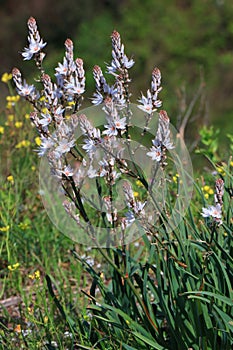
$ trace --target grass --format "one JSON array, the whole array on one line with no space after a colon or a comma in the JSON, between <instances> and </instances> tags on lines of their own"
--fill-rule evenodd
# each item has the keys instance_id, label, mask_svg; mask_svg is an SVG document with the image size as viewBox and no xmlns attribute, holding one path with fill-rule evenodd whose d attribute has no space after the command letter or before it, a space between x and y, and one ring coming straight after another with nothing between
<instances>
[{"instance_id":1,"label":"grass","mask_svg":"<svg viewBox=\"0 0 233 350\"><path fill-rule=\"evenodd\" d=\"M30 121L24 118L28 111L19 103L6 110L6 114L1 116L1 123L4 127L4 133L0 136L1 158L2 167L1 171L0 198L1 217L0 234L1 238L0 249L0 271L1 275L0 286L0 296L1 300L0 309L1 330L0 337L0 348L5 349L25 348L34 349L43 348L46 342L51 343L56 342L60 349L72 348L73 337L72 327L63 326L61 320L63 316L56 310L53 299L48 291L46 276L50 276L54 293L65 296L65 299L60 301L66 309L67 313L73 314L80 319L86 315L85 307L89 301L81 296L81 289L86 290L90 287L90 279L83 272L80 264L75 261L70 252L74 245L72 241L57 231L49 220L41 202L38 183L38 162L37 157L33 150L36 146L34 141L35 135L30 129ZM79 253L87 257L89 253L87 248L78 247ZM16 147L24 140L30 140L31 144L27 147ZM14 124L20 120L23 124L19 129ZM20 110L21 114L16 112Z\"/></svg>"}]
</instances>

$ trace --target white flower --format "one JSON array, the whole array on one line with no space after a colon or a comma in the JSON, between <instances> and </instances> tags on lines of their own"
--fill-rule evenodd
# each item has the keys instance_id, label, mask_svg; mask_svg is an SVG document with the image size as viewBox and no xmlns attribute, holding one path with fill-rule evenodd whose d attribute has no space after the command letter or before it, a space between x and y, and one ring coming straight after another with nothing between
<instances>
[{"instance_id":1,"label":"white flower","mask_svg":"<svg viewBox=\"0 0 233 350\"><path fill-rule=\"evenodd\" d=\"M222 211L221 206L219 203L215 205L217 206L208 206L208 208L202 208L202 212L201 214L202 216L208 218L206 217L211 217L215 219L215 221L219 222L221 225L222 221L221 219L222 215Z\"/></svg>"},{"instance_id":2,"label":"white flower","mask_svg":"<svg viewBox=\"0 0 233 350\"><path fill-rule=\"evenodd\" d=\"M156 140L154 140L152 141L154 145L150 148L150 152L147 152L147 155L153 159L151 160L154 160L158 162L160 162L162 158L163 153L162 151L162 147L160 142Z\"/></svg>"},{"instance_id":3,"label":"white flower","mask_svg":"<svg viewBox=\"0 0 233 350\"><path fill-rule=\"evenodd\" d=\"M44 156L47 152L49 150L54 146L54 141L50 138L46 138L42 136L41 138L41 142L42 141L40 146L37 151L38 152L38 156L40 157Z\"/></svg>"},{"instance_id":4,"label":"white flower","mask_svg":"<svg viewBox=\"0 0 233 350\"><path fill-rule=\"evenodd\" d=\"M46 46L46 42L45 44L42 39L39 41L36 40L31 36L28 37L29 43L29 47L24 49L24 53L23 51L22 55L24 58L24 60L30 60L33 56L33 55L37 53L43 48Z\"/></svg>"},{"instance_id":5,"label":"white flower","mask_svg":"<svg viewBox=\"0 0 233 350\"><path fill-rule=\"evenodd\" d=\"M144 214L145 212L144 213L144 208L146 204L146 202L143 203L139 201L138 201L134 203L133 209L135 214L140 214L140 213Z\"/></svg>"},{"instance_id":6,"label":"white flower","mask_svg":"<svg viewBox=\"0 0 233 350\"><path fill-rule=\"evenodd\" d=\"M28 85L27 83L23 83L25 84L20 87L18 87L18 93L19 95L24 97L29 96L33 94L35 90L35 87L32 85Z\"/></svg>"},{"instance_id":7,"label":"white flower","mask_svg":"<svg viewBox=\"0 0 233 350\"><path fill-rule=\"evenodd\" d=\"M69 165L68 165L63 169L62 173L67 177L75 175L74 174L74 172L71 166Z\"/></svg>"},{"instance_id":8,"label":"white flower","mask_svg":"<svg viewBox=\"0 0 233 350\"><path fill-rule=\"evenodd\" d=\"M66 75L68 71L68 65L66 60L64 60L63 64L59 63L58 62L58 67L56 68L55 69L58 74L62 75Z\"/></svg>"},{"instance_id":9,"label":"white flower","mask_svg":"<svg viewBox=\"0 0 233 350\"><path fill-rule=\"evenodd\" d=\"M87 176L90 178L93 178L98 177L98 171L97 173L96 168L95 170L91 164L87 172Z\"/></svg>"},{"instance_id":10,"label":"white flower","mask_svg":"<svg viewBox=\"0 0 233 350\"><path fill-rule=\"evenodd\" d=\"M111 120L108 125L104 125L106 129L107 130L103 131L103 134L105 134L109 136L117 136L118 132L118 130L124 130L126 126L126 119L125 117L121 119Z\"/></svg>"},{"instance_id":11,"label":"white flower","mask_svg":"<svg viewBox=\"0 0 233 350\"><path fill-rule=\"evenodd\" d=\"M132 211L128 211L125 216L126 220L126 227L130 225L135 221L135 217Z\"/></svg>"},{"instance_id":12,"label":"white flower","mask_svg":"<svg viewBox=\"0 0 233 350\"><path fill-rule=\"evenodd\" d=\"M72 79L72 81L66 84L65 85L66 91L67 89L68 94L75 94L80 95L84 93L85 91L85 89L82 83L76 82Z\"/></svg>"},{"instance_id":13,"label":"white flower","mask_svg":"<svg viewBox=\"0 0 233 350\"><path fill-rule=\"evenodd\" d=\"M86 138L84 141L85 143L86 144L81 147L85 150L86 150L87 153L94 153L96 150L96 141L92 139Z\"/></svg>"},{"instance_id":14,"label":"white flower","mask_svg":"<svg viewBox=\"0 0 233 350\"><path fill-rule=\"evenodd\" d=\"M149 114L153 113L156 109L152 108L154 107L153 105L152 96L150 90L147 90L147 97L145 97L142 93L142 95L141 99L137 100L143 105L138 105L137 107L143 111Z\"/></svg>"},{"instance_id":15,"label":"white flower","mask_svg":"<svg viewBox=\"0 0 233 350\"><path fill-rule=\"evenodd\" d=\"M127 68L125 69L130 69L134 64L135 63L133 59L127 59L129 58L125 55L124 54L122 61L123 67Z\"/></svg>"},{"instance_id":16,"label":"white flower","mask_svg":"<svg viewBox=\"0 0 233 350\"><path fill-rule=\"evenodd\" d=\"M93 104L95 105L99 105L103 102L103 98L102 94L98 91L97 92L93 94L93 98L91 98Z\"/></svg>"},{"instance_id":17,"label":"white flower","mask_svg":"<svg viewBox=\"0 0 233 350\"><path fill-rule=\"evenodd\" d=\"M48 126L52 121L52 118L50 114L46 113L47 114L41 114L43 118L38 121L38 123L44 127Z\"/></svg>"},{"instance_id":18,"label":"white flower","mask_svg":"<svg viewBox=\"0 0 233 350\"><path fill-rule=\"evenodd\" d=\"M54 150L57 151L61 156L61 154L68 153L70 150L75 144L75 140L68 141L67 139L62 139L59 143L58 147Z\"/></svg>"},{"instance_id":19,"label":"white flower","mask_svg":"<svg viewBox=\"0 0 233 350\"><path fill-rule=\"evenodd\" d=\"M111 65L107 66L107 71L110 75L111 74L115 75L115 73L120 67L120 62L115 58L116 59L112 60Z\"/></svg>"}]
</instances>

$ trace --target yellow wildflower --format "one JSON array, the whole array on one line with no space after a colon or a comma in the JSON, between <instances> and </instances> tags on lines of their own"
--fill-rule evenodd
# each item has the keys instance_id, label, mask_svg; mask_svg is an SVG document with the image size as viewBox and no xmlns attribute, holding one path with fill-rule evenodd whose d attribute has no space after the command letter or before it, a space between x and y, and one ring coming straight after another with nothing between
<instances>
[{"instance_id":1,"label":"yellow wildflower","mask_svg":"<svg viewBox=\"0 0 233 350\"><path fill-rule=\"evenodd\" d=\"M13 175L10 175L7 177L7 181L11 183L12 184L14 184L14 179Z\"/></svg>"},{"instance_id":2,"label":"yellow wildflower","mask_svg":"<svg viewBox=\"0 0 233 350\"><path fill-rule=\"evenodd\" d=\"M0 126L0 134L4 134L4 127L2 126Z\"/></svg>"},{"instance_id":3,"label":"yellow wildflower","mask_svg":"<svg viewBox=\"0 0 233 350\"><path fill-rule=\"evenodd\" d=\"M218 166L216 169L218 173L219 173L223 176L225 176L226 175L225 170L223 166Z\"/></svg>"},{"instance_id":4,"label":"yellow wildflower","mask_svg":"<svg viewBox=\"0 0 233 350\"><path fill-rule=\"evenodd\" d=\"M15 105L13 103L9 102L6 104L6 109L10 109Z\"/></svg>"},{"instance_id":5,"label":"yellow wildflower","mask_svg":"<svg viewBox=\"0 0 233 350\"><path fill-rule=\"evenodd\" d=\"M17 95L15 96L7 96L6 99L9 103L10 102L14 103L19 101L20 97L21 96Z\"/></svg>"},{"instance_id":6,"label":"yellow wildflower","mask_svg":"<svg viewBox=\"0 0 233 350\"><path fill-rule=\"evenodd\" d=\"M44 323L47 324L48 322L48 316L45 316L44 319Z\"/></svg>"},{"instance_id":7,"label":"yellow wildflower","mask_svg":"<svg viewBox=\"0 0 233 350\"><path fill-rule=\"evenodd\" d=\"M37 146L40 146L41 144L41 139L38 135L35 139L35 142Z\"/></svg>"},{"instance_id":8,"label":"yellow wildflower","mask_svg":"<svg viewBox=\"0 0 233 350\"><path fill-rule=\"evenodd\" d=\"M14 119L14 115L13 114L9 114L7 118L9 122L12 122Z\"/></svg>"},{"instance_id":9,"label":"yellow wildflower","mask_svg":"<svg viewBox=\"0 0 233 350\"><path fill-rule=\"evenodd\" d=\"M23 122L18 121L16 122L15 123L15 127L17 128L21 128L23 126Z\"/></svg>"},{"instance_id":10,"label":"yellow wildflower","mask_svg":"<svg viewBox=\"0 0 233 350\"><path fill-rule=\"evenodd\" d=\"M233 167L233 161L230 161L230 166Z\"/></svg>"},{"instance_id":11,"label":"yellow wildflower","mask_svg":"<svg viewBox=\"0 0 233 350\"><path fill-rule=\"evenodd\" d=\"M42 108L41 112L44 114L49 113L48 109L45 107L46 108Z\"/></svg>"},{"instance_id":12,"label":"yellow wildflower","mask_svg":"<svg viewBox=\"0 0 233 350\"><path fill-rule=\"evenodd\" d=\"M213 195L214 194L214 190L211 188L209 187L211 186L206 185L201 188L203 192L205 192L204 196L208 199L209 197L209 195Z\"/></svg>"},{"instance_id":13,"label":"yellow wildflower","mask_svg":"<svg viewBox=\"0 0 233 350\"><path fill-rule=\"evenodd\" d=\"M27 307L27 310L29 314L33 314L33 308L31 307Z\"/></svg>"},{"instance_id":14,"label":"yellow wildflower","mask_svg":"<svg viewBox=\"0 0 233 350\"><path fill-rule=\"evenodd\" d=\"M224 172L223 171L223 168L221 167L217 167L217 171L220 173Z\"/></svg>"},{"instance_id":15,"label":"yellow wildflower","mask_svg":"<svg viewBox=\"0 0 233 350\"><path fill-rule=\"evenodd\" d=\"M34 274L36 279L40 279L40 272L38 269L37 272L36 270Z\"/></svg>"},{"instance_id":16,"label":"yellow wildflower","mask_svg":"<svg viewBox=\"0 0 233 350\"><path fill-rule=\"evenodd\" d=\"M4 73L1 78L1 81L4 83L6 83L12 79L12 74L10 73Z\"/></svg>"},{"instance_id":17,"label":"yellow wildflower","mask_svg":"<svg viewBox=\"0 0 233 350\"><path fill-rule=\"evenodd\" d=\"M31 170L34 171L36 170L36 168L33 164L33 166L31 166Z\"/></svg>"},{"instance_id":18,"label":"yellow wildflower","mask_svg":"<svg viewBox=\"0 0 233 350\"><path fill-rule=\"evenodd\" d=\"M8 269L9 271L13 271L17 269L20 265L19 263L16 263L12 265L8 265Z\"/></svg>"},{"instance_id":19,"label":"yellow wildflower","mask_svg":"<svg viewBox=\"0 0 233 350\"><path fill-rule=\"evenodd\" d=\"M139 192L135 191L133 193L134 197L138 197L139 196Z\"/></svg>"},{"instance_id":20,"label":"yellow wildflower","mask_svg":"<svg viewBox=\"0 0 233 350\"><path fill-rule=\"evenodd\" d=\"M143 187L143 185L141 181L139 179L138 181L137 179L136 184L138 187Z\"/></svg>"},{"instance_id":21,"label":"yellow wildflower","mask_svg":"<svg viewBox=\"0 0 233 350\"><path fill-rule=\"evenodd\" d=\"M4 227L0 227L0 232L5 232L9 231L10 226L8 225Z\"/></svg>"},{"instance_id":22,"label":"yellow wildflower","mask_svg":"<svg viewBox=\"0 0 233 350\"><path fill-rule=\"evenodd\" d=\"M27 119L30 119L30 114L26 113L28 114L25 114L24 118L25 116L25 119L29 120Z\"/></svg>"},{"instance_id":23,"label":"yellow wildflower","mask_svg":"<svg viewBox=\"0 0 233 350\"><path fill-rule=\"evenodd\" d=\"M28 277L33 280L36 279L40 279L40 272L41 271L37 270L33 273L35 274L29 274Z\"/></svg>"},{"instance_id":24,"label":"yellow wildflower","mask_svg":"<svg viewBox=\"0 0 233 350\"><path fill-rule=\"evenodd\" d=\"M26 148L30 146L31 142L28 140L22 140L22 141L18 143L15 147L15 148L19 149L20 148L24 148L22 147Z\"/></svg>"},{"instance_id":25,"label":"yellow wildflower","mask_svg":"<svg viewBox=\"0 0 233 350\"><path fill-rule=\"evenodd\" d=\"M180 177L178 173L176 173L175 176L172 177L173 180L176 184L177 182L179 177Z\"/></svg>"},{"instance_id":26,"label":"yellow wildflower","mask_svg":"<svg viewBox=\"0 0 233 350\"><path fill-rule=\"evenodd\" d=\"M29 228L30 226L28 223L24 223L22 222L18 224L19 225L17 226L23 230L25 230Z\"/></svg>"}]
</instances>

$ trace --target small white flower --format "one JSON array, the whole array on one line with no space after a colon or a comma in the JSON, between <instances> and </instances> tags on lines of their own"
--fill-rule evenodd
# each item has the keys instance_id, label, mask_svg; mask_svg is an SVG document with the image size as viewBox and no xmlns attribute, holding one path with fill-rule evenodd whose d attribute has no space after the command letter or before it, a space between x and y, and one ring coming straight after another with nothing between
<instances>
[{"instance_id":1,"label":"small white flower","mask_svg":"<svg viewBox=\"0 0 233 350\"><path fill-rule=\"evenodd\" d=\"M153 142L153 146L150 148L150 152L147 152L147 155L153 159L151 160L154 160L158 162L160 162L162 158L163 153L162 151L162 147L160 142L156 140L151 141Z\"/></svg>"},{"instance_id":2,"label":"small white flower","mask_svg":"<svg viewBox=\"0 0 233 350\"><path fill-rule=\"evenodd\" d=\"M68 165L63 169L62 173L67 177L75 175L74 174L74 172L71 166L69 165Z\"/></svg>"},{"instance_id":3,"label":"small white flower","mask_svg":"<svg viewBox=\"0 0 233 350\"><path fill-rule=\"evenodd\" d=\"M52 118L50 114L46 113L47 114L41 114L43 118L38 121L38 123L44 127L48 126L52 121Z\"/></svg>"},{"instance_id":4,"label":"small white flower","mask_svg":"<svg viewBox=\"0 0 233 350\"><path fill-rule=\"evenodd\" d=\"M202 208L202 212L201 214L202 216L208 218L206 217L211 217L215 219L215 221L219 222L221 225L222 221L221 219L222 215L222 211L221 206L219 203L215 205L217 206L209 206L206 208Z\"/></svg>"},{"instance_id":5,"label":"small white flower","mask_svg":"<svg viewBox=\"0 0 233 350\"><path fill-rule=\"evenodd\" d=\"M133 59L127 59L129 58L125 55L124 54L122 61L123 66L127 69L130 69L134 64L135 63Z\"/></svg>"},{"instance_id":6,"label":"small white flower","mask_svg":"<svg viewBox=\"0 0 233 350\"><path fill-rule=\"evenodd\" d=\"M67 139L63 139L59 142L59 146L57 147L56 147L55 151L56 151L60 154L68 153L70 150L75 144L75 140L68 141Z\"/></svg>"},{"instance_id":7,"label":"small white flower","mask_svg":"<svg viewBox=\"0 0 233 350\"><path fill-rule=\"evenodd\" d=\"M86 150L87 153L94 153L96 150L96 144L95 140L87 138L84 141L85 143L86 144L81 147L85 150Z\"/></svg>"},{"instance_id":8,"label":"small white flower","mask_svg":"<svg viewBox=\"0 0 233 350\"><path fill-rule=\"evenodd\" d=\"M25 84L23 85L19 88L18 89L18 93L19 95L24 97L29 96L33 94L35 90L35 87L32 85L28 85L27 83L23 83Z\"/></svg>"},{"instance_id":9,"label":"small white flower","mask_svg":"<svg viewBox=\"0 0 233 350\"><path fill-rule=\"evenodd\" d=\"M103 98L102 94L98 91L97 92L93 94L93 98L91 99L93 104L95 105L99 105L103 102Z\"/></svg>"},{"instance_id":10,"label":"small white flower","mask_svg":"<svg viewBox=\"0 0 233 350\"><path fill-rule=\"evenodd\" d=\"M46 138L42 136L41 138L41 142L42 141L40 146L37 151L38 152L38 156L41 157L45 155L54 145L54 141L50 138Z\"/></svg>"},{"instance_id":11,"label":"small white flower","mask_svg":"<svg viewBox=\"0 0 233 350\"><path fill-rule=\"evenodd\" d=\"M137 106L137 107L148 114L152 114L155 110L153 105L152 96L150 90L147 90L147 97L146 97L142 94L142 98L137 101L141 103L142 104Z\"/></svg>"},{"instance_id":12,"label":"small white flower","mask_svg":"<svg viewBox=\"0 0 233 350\"><path fill-rule=\"evenodd\" d=\"M93 178L98 177L98 171L97 173L96 168L95 170L91 164L87 172L87 176L90 178Z\"/></svg>"},{"instance_id":13,"label":"small white flower","mask_svg":"<svg viewBox=\"0 0 233 350\"><path fill-rule=\"evenodd\" d=\"M65 59L63 63L64 64L58 63L58 67L56 68L55 69L58 74L62 75L66 75L68 71L68 67L67 62Z\"/></svg>"},{"instance_id":14,"label":"small white flower","mask_svg":"<svg viewBox=\"0 0 233 350\"><path fill-rule=\"evenodd\" d=\"M126 227L131 225L135 220L135 217L132 211L128 211L125 216L126 220Z\"/></svg>"},{"instance_id":15,"label":"small white flower","mask_svg":"<svg viewBox=\"0 0 233 350\"><path fill-rule=\"evenodd\" d=\"M220 219L221 217L221 206L222 205L218 204L215 206L208 206L208 208L202 208L202 214L200 214L204 217L211 217L209 216Z\"/></svg>"},{"instance_id":16,"label":"small white flower","mask_svg":"<svg viewBox=\"0 0 233 350\"><path fill-rule=\"evenodd\" d=\"M31 36L28 37L29 41L29 47L24 49L24 53L23 51L22 55L24 58L24 60L30 60L33 56L33 55L37 53L43 48L46 46L46 42L45 44L42 39L39 41L36 40Z\"/></svg>"},{"instance_id":17,"label":"small white flower","mask_svg":"<svg viewBox=\"0 0 233 350\"><path fill-rule=\"evenodd\" d=\"M143 203L139 201L138 201L134 203L133 209L135 214L140 214L140 213L144 214L144 208L146 204L146 202Z\"/></svg>"},{"instance_id":18,"label":"small white flower","mask_svg":"<svg viewBox=\"0 0 233 350\"><path fill-rule=\"evenodd\" d=\"M115 120L111 120L108 125L104 125L106 129L107 130L103 131L103 134L105 134L109 136L117 136L118 132L118 130L124 130L126 126L126 118L124 117L125 118Z\"/></svg>"}]
</instances>

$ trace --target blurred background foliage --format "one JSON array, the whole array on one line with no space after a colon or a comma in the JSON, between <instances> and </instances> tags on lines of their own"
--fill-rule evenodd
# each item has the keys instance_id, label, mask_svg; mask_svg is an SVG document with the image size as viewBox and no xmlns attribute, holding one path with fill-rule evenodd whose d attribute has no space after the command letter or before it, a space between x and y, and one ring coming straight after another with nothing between
<instances>
[{"instance_id":1,"label":"blurred background foliage","mask_svg":"<svg viewBox=\"0 0 233 350\"><path fill-rule=\"evenodd\" d=\"M87 97L91 97L94 86L92 75L92 68L96 63L104 69L104 62L109 61L111 56L110 36L113 29L118 30L121 34L128 56L132 55L136 62L130 74L134 82L133 103L139 96L141 91L145 91L149 85L152 68L156 65L161 70L163 79L163 87L162 98L166 109L174 124L179 116L192 99L198 88L201 78L205 83L205 92L202 93L201 108L197 109L199 127L207 122L221 128L221 138L232 128L233 107L232 96L233 74L233 0L227 0L117 0L104 0L100 1L92 0L39 0L22 1L10 0L1 0L0 21L0 74L11 71L14 66L20 68L27 77L34 71L33 61L24 63L19 53L27 43L27 19L31 16L36 18L42 38L48 43L46 47L47 57L45 61L45 67L48 73L53 73L58 61L62 60L64 49L64 42L68 36L74 41L76 56L84 59L85 67L87 74ZM198 133L197 129L191 121L188 127L188 133ZM4 85L1 83L1 102L5 95Z\"/></svg>"}]
</instances>

